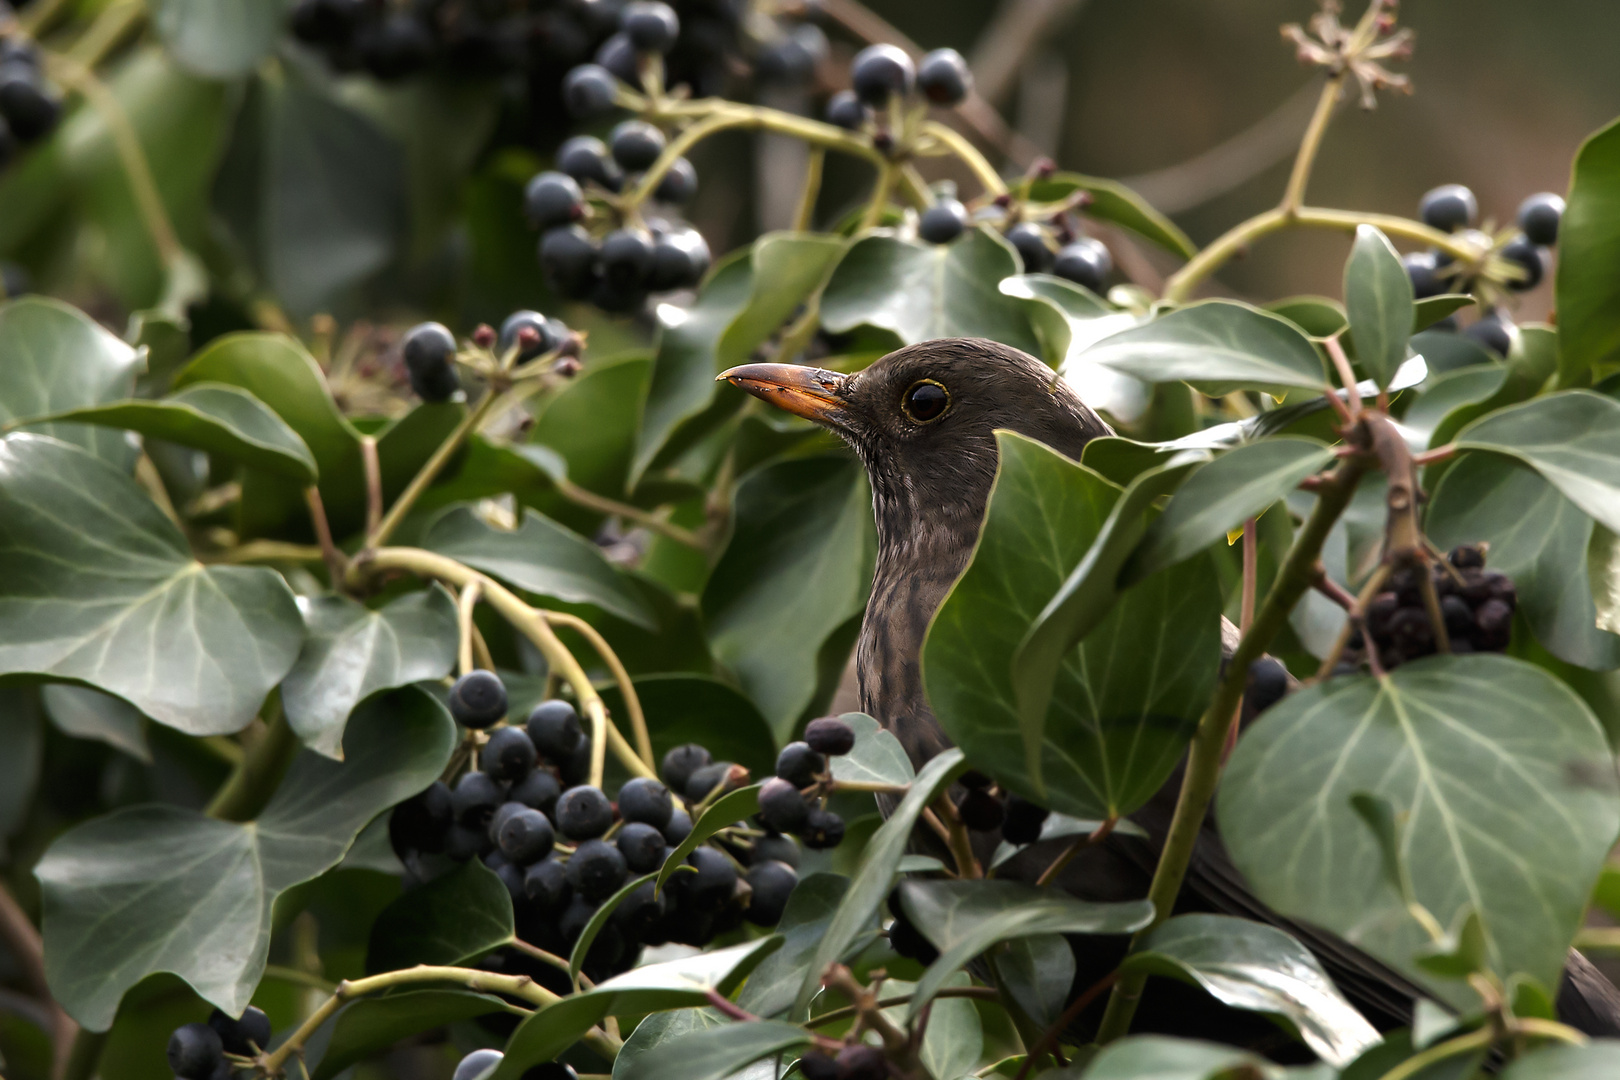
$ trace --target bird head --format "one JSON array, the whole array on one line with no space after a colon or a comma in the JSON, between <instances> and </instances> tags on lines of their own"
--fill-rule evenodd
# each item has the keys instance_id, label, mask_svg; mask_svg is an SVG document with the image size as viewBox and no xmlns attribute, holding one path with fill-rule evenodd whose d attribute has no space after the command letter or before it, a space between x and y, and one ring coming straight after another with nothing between
<instances>
[{"instance_id":1,"label":"bird head","mask_svg":"<svg viewBox=\"0 0 1620 1080\"><path fill-rule=\"evenodd\" d=\"M1110 430L1049 367L1019 350L984 339L939 339L908 346L886 355L862 371L850 375L797 365L753 364L732 368L718 376L762 400L822 425L844 437L866 464L880 508L886 503L918 519L947 508L960 508L976 518L981 515L996 471L996 429L1011 429L1078 460L1085 442Z\"/></svg>"}]
</instances>

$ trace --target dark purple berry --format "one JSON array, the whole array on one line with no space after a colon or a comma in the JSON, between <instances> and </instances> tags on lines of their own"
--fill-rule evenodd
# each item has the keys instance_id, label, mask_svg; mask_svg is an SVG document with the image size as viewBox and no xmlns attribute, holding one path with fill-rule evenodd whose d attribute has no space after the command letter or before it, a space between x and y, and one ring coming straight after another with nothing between
<instances>
[{"instance_id":1,"label":"dark purple berry","mask_svg":"<svg viewBox=\"0 0 1620 1080\"><path fill-rule=\"evenodd\" d=\"M969 218L963 203L953 198L942 198L923 211L918 221L918 237L929 243L944 244L956 239L966 229Z\"/></svg>"},{"instance_id":2,"label":"dark purple berry","mask_svg":"<svg viewBox=\"0 0 1620 1080\"><path fill-rule=\"evenodd\" d=\"M1012 844L1021 845L1032 843L1039 839L1044 825L1050 813L1049 809L1011 794L1007 801L1002 829L1003 839Z\"/></svg>"},{"instance_id":3,"label":"dark purple berry","mask_svg":"<svg viewBox=\"0 0 1620 1080\"><path fill-rule=\"evenodd\" d=\"M571 223L580 219L585 213L583 194L578 183L573 177L559 171L546 171L538 174L530 180L525 189L524 202L525 213L531 223L542 230Z\"/></svg>"},{"instance_id":4,"label":"dark purple berry","mask_svg":"<svg viewBox=\"0 0 1620 1080\"><path fill-rule=\"evenodd\" d=\"M799 879L792 867L780 862L766 861L750 867L745 879L751 890L749 905L745 911L746 920L761 927L774 927L779 923L788 900Z\"/></svg>"},{"instance_id":5,"label":"dark purple berry","mask_svg":"<svg viewBox=\"0 0 1620 1080\"><path fill-rule=\"evenodd\" d=\"M497 780L510 783L522 780L533 769L536 759L535 747L524 730L516 727L502 727L491 732L479 756L479 765L481 770Z\"/></svg>"},{"instance_id":6,"label":"dark purple berry","mask_svg":"<svg viewBox=\"0 0 1620 1080\"><path fill-rule=\"evenodd\" d=\"M853 60L851 68L851 80L855 95L862 102L873 107L884 106L892 95L906 96L911 92L916 78L915 68L910 58L902 49L890 44L874 44L860 51Z\"/></svg>"},{"instance_id":7,"label":"dark purple berry","mask_svg":"<svg viewBox=\"0 0 1620 1080\"><path fill-rule=\"evenodd\" d=\"M659 157L665 148L666 142L663 132L652 124L638 120L626 120L617 125L610 134L609 143L614 161L626 171L640 171L649 168Z\"/></svg>"},{"instance_id":8,"label":"dark purple berry","mask_svg":"<svg viewBox=\"0 0 1620 1080\"><path fill-rule=\"evenodd\" d=\"M626 860L614 844L598 839L592 839L579 845L567 862L567 879L575 893L593 902L605 899L618 889L626 879L628 871Z\"/></svg>"},{"instance_id":9,"label":"dark purple berry","mask_svg":"<svg viewBox=\"0 0 1620 1080\"><path fill-rule=\"evenodd\" d=\"M1522 279L1507 282L1508 288L1514 291L1529 291L1539 285L1545 275L1545 260L1543 251L1525 236L1521 235L1514 238L1502 247L1498 253L1503 259L1523 270L1525 275Z\"/></svg>"},{"instance_id":10,"label":"dark purple berry","mask_svg":"<svg viewBox=\"0 0 1620 1080\"><path fill-rule=\"evenodd\" d=\"M824 115L829 123L848 130L858 130L864 126L870 117L870 111L856 96L853 91L846 90L836 93L829 99Z\"/></svg>"},{"instance_id":11,"label":"dark purple berry","mask_svg":"<svg viewBox=\"0 0 1620 1080\"><path fill-rule=\"evenodd\" d=\"M796 741L788 744L781 751L776 762L776 775L787 781L796 788L802 789L814 783L826 767L825 759L805 742Z\"/></svg>"},{"instance_id":12,"label":"dark purple berry","mask_svg":"<svg viewBox=\"0 0 1620 1080\"><path fill-rule=\"evenodd\" d=\"M620 29L640 51L664 54L673 48L679 36L680 24L677 15L669 5L658 0L633 0L624 7L619 20Z\"/></svg>"},{"instance_id":13,"label":"dark purple berry","mask_svg":"<svg viewBox=\"0 0 1620 1080\"><path fill-rule=\"evenodd\" d=\"M489 728L504 718L507 711L507 694L503 683L495 673L484 669L477 669L459 677L452 686L449 696L449 705L452 716L462 726L473 729Z\"/></svg>"},{"instance_id":14,"label":"dark purple berry","mask_svg":"<svg viewBox=\"0 0 1620 1080\"><path fill-rule=\"evenodd\" d=\"M666 753L660 766L660 775L666 785L672 790L684 792L692 776L698 769L709 765L713 761L708 750L697 744L685 744L675 747Z\"/></svg>"},{"instance_id":15,"label":"dark purple berry","mask_svg":"<svg viewBox=\"0 0 1620 1080\"><path fill-rule=\"evenodd\" d=\"M479 1049L468 1054L457 1064L451 1080L481 1080L489 1075L501 1062L504 1056L501 1051L490 1049Z\"/></svg>"},{"instance_id":16,"label":"dark purple berry","mask_svg":"<svg viewBox=\"0 0 1620 1080\"><path fill-rule=\"evenodd\" d=\"M537 810L523 808L505 819L500 826L496 840L501 852L517 866L527 866L544 859L552 851L555 841L555 834L549 818Z\"/></svg>"},{"instance_id":17,"label":"dark purple berry","mask_svg":"<svg viewBox=\"0 0 1620 1080\"><path fill-rule=\"evenodd\" d=\"M654 199L667 204L683 205L689 202L697 193L698 179L695 168L687 158L678 156L660 180L654 191Z\"/></svg>"},{"instance_id":18,"label":"dark purple berry","mask_svg":"<svg viewBox=\"0 0 1620 1080\"><path fill-rule=\"evenodd\" d=\"M594 839L603 835L613 824L613 809L607 797L599 788L584 785L565 790L558 800L555 810L557 828L569 840L581 841Z\"/></svg>"},{"instance_id":19,"label":"dark purple berry","mask_svg":"<svg viewBox=\"0 0 1620 1080\"><path fill-rule=\"evenodd\" d=\"M842 842L845 831L845 824L842 818L835 812L814 807L807 817L806 823L797 833L806 847L816 850L826 850L837 846Z\"/></svg>"},{"instance_id":20,"label":"dark purple berry","mask_svg":"<svg viewBox=\"0 0 1620 1080\"><path fill-rule=\"evenodd\" d=\"M614 839L629 871L638 875L654 872L662 866L667 845L660 830L652 825L640 822L633 822L623 826Z\"/></svg>"},{"instance_id":21,"label":"dark purple berry","mask_svg":"<svg viewBox=\"0 0 1620 1080\"><path fill-rule=\"evenodd\" d=\"M1419 213L1423 222L1432 228L1449 233L1474 224L1478 214L1477 200L1471 190L1461 184L1449 184L1433 189L1424 195L1420 203Z\"/></svg>"},{"instance_id":22,"label":"dark purple berry","mask_svg":"<svg viewBox=\"0 0 1620 1080\"><path fill-rule=\"evenodd\" d=\"M167 1059L172 1072L185 1080L210 1080L219 1064L223 1062L224 1049L220 1035L207 1023L187 1023L173 1031L167 1045Z\"/></svg>"},{"instance_id":23,"label":"dark purple berry","mask_svg":"<svg viewBox=\"0 0 1620 1080\"><path fill-rule=\"evenodd\" d=\"M1546 192L1530 196L1522 202L1517 212L1517 224L1531 243L1542 246L1553 246L1557 240L1562 217L1566 208L1565 200L1557 194Z\"/></svg>"},{"instance_id":24,"label":"dark purple berry","mask_svg":"<svg viewBox=\"0 0 1620 1080\"><path fill-rule=\"evenodd\" d=\"M980 789L968 792L958 809L963 822L970 830L983 832L999 829L1003 824L1005 813L1002 801L987 790Z\"/></svg>"},{"instance_id":25,"label":"dark purple berry","mask_svg":"<svg viewBox=\"0 0 1620 1080\"><path fill-rule=\"evenodd\" d=\"M958 104L966 98L972 87L973 81L971 72L964 58L955 49L943 48L931 52L924 56L917 68L916 77L917 87L928 100L936 105L951 106Z\"/></svg>"},{"instance_id":26,"label":"dark purple berry","mask_svg":"<svg viewBox=\"0 0 1620 1080\"><path fill-rule=\"evenodd\" d=\"M804 825L808 817L810 807L797 787L787 780L777 777L768 781L761 787L759 797L759 817L767 828L780 832L796 832Z\"/></svg>"},{"instance_id":27,"label":"dark purple berry","mask_svg":"<svg viewBox=\"0 0 1620 1080\"><path fill-rule=\"evenodd\" d=\"M570 113L578 119L589 119L607 112L613 107L618 81L611 72L597 64L590 63L577 66L568 72L562 83L563 99Z\"/></svg>"},{"instance_id":28,"label":"dark purple berry","mask_svg":"<svg viewBox=\"0 0 1620 1080\"><path fill-rule=\"evenodd\" d=\"M270 1021L262 1009L249 1005L239 1019L234 1019L224 1012L216 1008L209 1017L208 1024L219 1036L225 1053L243 1056L251 1056L268 1048L272 1033Z\"/></svg>"},{"instance_id":29,"label":"dark purple berry","mask_svg":"<svg viewBox=\"0 0 1620 1080\"><path fill-rule=\"evenodd\" d=\"M1082 237L1060 248L1052 262L1052 273L1097 293L1103 292L1113 268L1113 260L1107 248L1101 241L1088 237Z\"/></svg>"},{"instance_id":30,"label":"dark purple berry","mask_svg":"<svg viewBox=\"0 0 1620 1080\"><path fill-rule=\"evenodd\" d=\"M1025 222L1015 225L1007 231L1006 238L1019 254L1026 273L1044 273L1052 267L1053 253L1048 245L1045 231L1035 223Z\"/></svg>"}]
</instances>

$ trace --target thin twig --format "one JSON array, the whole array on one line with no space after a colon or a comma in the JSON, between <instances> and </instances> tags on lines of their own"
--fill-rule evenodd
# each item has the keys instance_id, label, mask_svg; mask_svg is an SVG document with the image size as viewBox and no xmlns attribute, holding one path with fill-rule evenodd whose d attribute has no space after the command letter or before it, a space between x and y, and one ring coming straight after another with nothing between
<instances>
[{"instance_id":1,"label":"thin twig","mask_svg":"<svg viewBox=\"0 0 1620 1080\"><path fill-rule=\"evenodd\" d=\"M1349 411L1352 419L1362 411L1362 402L1358 384L1349 360L1337 335L1324 339L1324 345L1333 363L1349 399ZM1337 394L1333 394L1329 397L1337 399Z\"/></svg>"},{"instance_id":2,"label":"thin twig","mask_svg":"<svg viewBox=\"0 0 1620 1080\"><path fill-rule=\"evenodd\" d=\"M1106 819L1092 832L1075 837L1042 873L1036 881L1036 887L1044 887L1050 884L1063 869L1084 849L1099 843L1113 832L1120 818L1116 815Z\"/></svg>"},{"instance_id":3,"label":"thin twig","mask_svg":"<svg viewBox=\"0 0 1620 1080\"><path fill-rule=\"evenodd\" d=\"M1449 633L1432 576L1424 559L1420 556L1412 561L1411 566L1420 575L1419 587L1434 636L1437 651L1442 654L1450 654L1452 650Z\"/></svg>"},{"instance_id":4,"label":"thin twig","mask_svg":"<svg viewBox=\"0 0 1620 1080\"><path fill-rule=\"evenodd\" d=\"M1120 971L1116 968L1086 990L1068 1006L1058 1020L1047 1030L1034 1048L1030 1049L1015 1080L1025 1080L1035 1062L1053 1050L1061 1036L1096 999L1099 995L1113 987L1119 977Z\"/></svg>"},{"instance_id":5,"label":"thin twig","mask_svg":"<svg viewBox=\"0 0 1620 1080\"><path fill-rule=\"evenodd\" d=\"M474 660L473 635L475 630L474 615L476 606L482 593L482 583L478 580L472 580L461 589L458 599L458 672L464 676L474 670Z\"/></svg>"},{"instance_id":6,"label":"thin twig","mask_svg":"<svg viewBox=\"0 0 1620 1080\"><path fill-rule=\"evenodd\" d=\"M432 483L453 456L504 396L491 389L486 391L477 405L467 412L464 418L422 466L390 508L375 531L368 533L366 548L376 548L385 543L418 499Z\"/></svg>"},{"instance_id":7,"label":"thin twig","mask_svg":"<svg viewBox=\"0 0 1620 1080\"><path fill-rule=\"evenodd\" d=\"M825 149L818 146L812 146L806 159L804 182L793 219L793 230L800 232L810 231L813 227L815 209L820 190L825 160Z\"/></svg>"},{"instance_id":8,"label":"thin twig","mask_svg":"<svg viewBox=\"0 0 1620 1080\"><path fill-rule=\"evenodd\" d=\"M334 542L319 490L315 485L304 488L304 495L323 560L326 564L332 585L335 589L341 587L347 568L347 558Z\"/></svg>"},{"instance_id":9,"label":"thin twig","mask_svg":"<svg viewBox=\"0 0 1620 1080\"><path fill-rule=\"evenodd\" d=\"M367 536L374 536L378 531L383 513L383 496L379 457L376 437L369 435L363 435L360 441L360 446L367 494L365 527Z\"/></svg>"},{"instance_id":10,"label":"thin twig","mask_svg":"<svg viewBox=\"0 0 1620 1080\"><path fill-rule=\"evenodd\" d=\"M616 653L596 628L582 618L566 613L547 611L543 614L552 625L570 628L581 635L607 666L624 700L637 750L649 768L657 768L645 714L631 676Z\"/></svg>"},{"instance_id":11,"label":"thin twig","mask_svg":"<svg viewBox=\"0 0 1620 1080\"><path fill-rule=\"evenodd\" d=\"M626 520L681 544L701 551L707 549L703 539L693 532L670 522L646 510L592 492L565 478L558 478L553 480L556 489L561 496L571 502L594 511Z\"/></svg>"},{"instance_id":12,"label":"thin twig","mask_svg":"<svg viewBox=\"0 0 1620 1080\"><path fill-rule=\"evenodd\" d=\"M53 1050L53 1075L59 1077L65 1073L79 1027L53 998L47 980L41 934L1 880L0 882L0 937L22 970L23 976L37 1000L48 1010L51 1018L51 1035Z\"/></svg>"}]
</instances>

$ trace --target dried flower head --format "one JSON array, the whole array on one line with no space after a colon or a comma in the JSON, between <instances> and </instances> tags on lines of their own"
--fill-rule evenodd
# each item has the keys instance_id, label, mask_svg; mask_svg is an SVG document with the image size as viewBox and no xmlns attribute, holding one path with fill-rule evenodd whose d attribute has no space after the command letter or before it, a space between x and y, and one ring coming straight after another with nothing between
<instances>
[{"instance_id":1,"label":"dried flower head","mask_svg":"<svg viewBox=\"0 0 1620 1080\"><path fill-rule=\"evenodd\" d=\"M1354 76L1360 88L1360 102L1365 109L1375 108L1377 90L1388 89L1412 93L1409 77L1389 71L1383 62L1410 58L1415 34L1408 28L1397 28L1395 13L1397 0L1372 0L1362 18L1353 26L1348 27L1341 21L1339 0L1322 0L1322 10L1310 19L1308 30L1298 24L1289 24L1281 28L1283 37L1294 44L1300 62L1325 68L1331 77Z\"/></svg>"}]
</instances>

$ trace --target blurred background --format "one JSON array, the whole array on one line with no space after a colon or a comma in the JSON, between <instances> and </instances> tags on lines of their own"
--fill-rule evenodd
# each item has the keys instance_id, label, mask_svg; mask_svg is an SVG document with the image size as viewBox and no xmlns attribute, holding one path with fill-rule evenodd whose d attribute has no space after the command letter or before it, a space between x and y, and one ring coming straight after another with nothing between
<instances>
[{"instance_id":1,"label":"blurred background","mask_svg":"<svg viewBox=\"0 0 1620 1080\"><path fill-rule=\"evenodd\" d=\"M35 0L17 15L47 49L89 60L129 121L124 133L61 81L61 64L45 64L66 104L60 127L0 171L0 255L22 269L33 289L64 296L119 328L130 313L163 305L197 345L221 332L258 325L311 331L310 316L330 312L339 326L399 324L430 313L463 332L521 306L563 310L547 292L535 259L536 234L521 217L521 188L571 132L607 133L612 117L578 126L562 108L559 81L611 34L620 0L349 0L368 10L415 13L435 27L462 10L527 11L521 32L479 50L445 40L418 68L340 52L296 24L306 8L342 0L252 0L243 19L216 19L195 0ZM1068 170L1126 180L1202 244L1278 198L1320 82L1277 31L1318 11L1309 0L878 0L684 0L681 66L697 88L819 115L829 94L848 83L848 59L868 38L901 37L924 49L953 45L969 58L988 106L966 130L1011 174L1044 153ZM1329 134L1309 195L1312 203L1413 215L1421 192L1445 181L1471 185L1486 219L1506 223L1525 194L1565 190L1570 159L1583 137L1620 112L1620 4L1588 0L1536 6L1510 0L1408 0L1398 15L1418 33L1414 58L1392 66L1412 77L1414 95L1384 94L1370 113L1347 101ZM693 156L701 182L684 215L703 232L716 257L790 220L805 151L783 138L735 132L707 141ZM1347 239L1311 231L1280 236L1224 271L1214 290L1259 299L1314 291L1337 296ZM128 133L141 143L179 243L201 260L202 280L180 280L155 254L120 166L119 139ZM864 164L832 158L817 220L824 227L861 198L871 175ZM795 26L824 29L819 59L800 78L762 75ZM605 348L647 340L652 320L565 310ZM1124 252L1122 269L1147 284L1174 267L1160 252ZM1551 284L1518 298L1520 322L1545 316Z\"/></svg>"}]
</instances>

